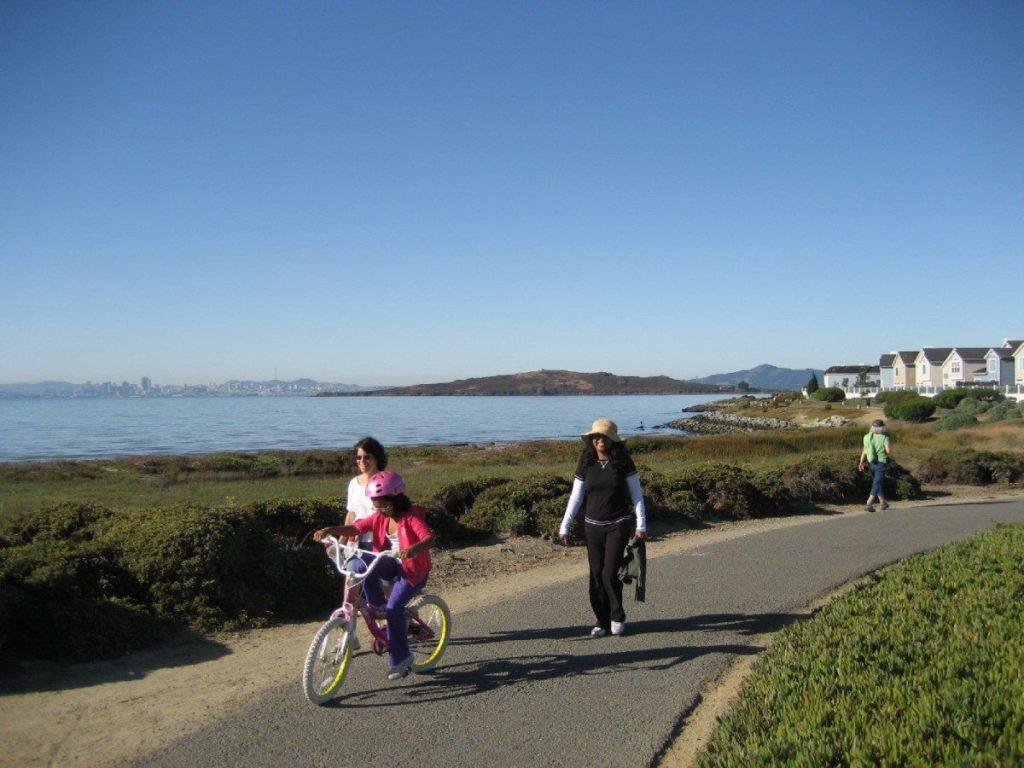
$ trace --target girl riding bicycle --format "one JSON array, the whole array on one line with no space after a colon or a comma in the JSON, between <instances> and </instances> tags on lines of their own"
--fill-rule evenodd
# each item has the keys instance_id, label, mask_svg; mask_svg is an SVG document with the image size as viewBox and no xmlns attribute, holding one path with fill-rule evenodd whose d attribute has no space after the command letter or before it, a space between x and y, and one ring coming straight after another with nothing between
<instances>
[{"instance_id":1,"label":"girl riding bicycle","mask_svg":"<svg viewBox=\"0 0 1024 768\"><path fill-rule=\"evenodd\" d=\"M372 533L372 550L393 555L382 560L366 579L364 590L368 603L379 610L385 606L384 584L391 583L391 591L386 600L386 614L388 630L388 647L390 664L388 680L397 680L407 675L413 659L408 646L405 606L426 584L432 566L429 550L433 541L433 533L425 521L426 509L413 505L405 493L406 487L401 475L389 470L375 473L367 482L365 492L375 510L373 515L355 521L351 524L323 528L314 533L313 540L320 541L326 536L349 537ZM352 560L351 567L357 572L365 572L366 564L360 560Z\"/></svg>"}]
</instances>

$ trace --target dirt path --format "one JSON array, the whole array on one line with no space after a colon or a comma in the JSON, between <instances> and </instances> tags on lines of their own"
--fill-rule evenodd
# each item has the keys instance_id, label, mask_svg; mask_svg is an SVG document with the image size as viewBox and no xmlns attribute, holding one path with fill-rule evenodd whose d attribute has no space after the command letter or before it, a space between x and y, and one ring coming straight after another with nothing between
<instances>
[{"instance_id":1,"label":"dirt path","mask_svg":"<svg viewBox=\"0 0 1024 768\"><path fill-rule=\"evenodd\" d=\"M4 671L0 692L0 740L5 746L0 758L1 766L116 766L146 754L236 709L268 688L293 684L299 696L299 672L308 644L319 622L213 637L185 636L162 646L111 661L67 666L29 662ZM564 548L534 539L514 539L501 543L436 554L430 590L443 594L455 614L498 602L531 589L584 579L587 568L582 547ZM750 663L738 667L703 694L704 704L689 718L681 738L666 756L665 765L685 766L708 736L717 716L728 709L744 680ZM651 542L647 551L652 558L725 539L821 519L818 515L776 519L721 523L704 530L669 533ZM1022 492L943 488L943 498L912 505L993 498ZM836 507L830 513L865 514L859 507ZM500 572L501 579L481 579ZM565 586L582 590L580 583Z\"/></svg>"}]
</instances>

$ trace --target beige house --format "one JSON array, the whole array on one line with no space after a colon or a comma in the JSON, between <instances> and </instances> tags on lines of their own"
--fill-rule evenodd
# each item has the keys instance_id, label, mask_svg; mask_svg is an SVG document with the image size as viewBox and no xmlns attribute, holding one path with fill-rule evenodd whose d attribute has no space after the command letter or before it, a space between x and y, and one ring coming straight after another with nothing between
<instances>
[{"instance_id":1,"label":"beige house","mask_svg":"<svg viewBox=\"0 0 1024 768\"><path fill-rule=\"evenodd\" d=\"M892 364L893 372L893 388L899 390L906 389L913 390L916 383L916 371L915 362L919 351L894 351Z\"/></svg>"},{"instance_id":2,"label":"beige house","mask_svg":"<svg viewBox=\"0 0 1024 768\"><path fill-rule=\"evenodd\" d=\"M949 348L932 348L924 347L915 358L915 373L916 381L915 386L918 392L925 394L934 394L943 389L942 371L945 360L953 350Z\"/></svg>"}]
</instances>

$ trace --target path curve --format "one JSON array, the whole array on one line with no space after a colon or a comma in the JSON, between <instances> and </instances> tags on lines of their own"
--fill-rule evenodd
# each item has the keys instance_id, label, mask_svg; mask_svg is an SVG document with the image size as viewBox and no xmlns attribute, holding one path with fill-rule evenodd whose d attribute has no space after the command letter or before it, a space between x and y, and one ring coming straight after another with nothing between
<instances>
[{"instance_id":1,"label":"path curve","mask_svg":"<svg viewBox=\"0 0 1024 768\"><path fill-rule=\"evenodd\" d=\"M679 755L671 749L707 689L723 677L737 660L762 652L770 635L805 614L807 606L837 588L893 562L992 527L999 522L1024 523L1024 499L997 502L893 508L885 513L835 516L653 556L647 604L628 603L630 633L625 638L586 639L590 618L582 583L532 591L456 615L456 635L441 667L433 674L388 684L381 661L368 653L359 657L345 688L350 694L332 707L314 707L304 700L296 682L257 694L239 710L135 762L139 766L337 766L344 745L358 745L359 760L391 764L508 766L576 766L596 755L609 765L670 765ZM394 734L388 739L384 719L393 724Z\"/></svg>"}]
</instances>

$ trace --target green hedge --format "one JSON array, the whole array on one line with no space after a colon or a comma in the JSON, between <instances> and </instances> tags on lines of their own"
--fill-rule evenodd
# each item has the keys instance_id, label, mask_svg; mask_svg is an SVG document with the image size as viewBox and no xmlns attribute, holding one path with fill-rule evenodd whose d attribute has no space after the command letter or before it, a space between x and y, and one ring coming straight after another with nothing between
<instances>
[{"instance_id":1,"label":"green hedge","mask_svg":"<svg viewBox=\"0 0 1024 768\"><path fill-rule=\"evenodd\" d=\"M839 387L825 387L817 389L809 397L825 402L842 402L846 397L845 391Z\"/></svg>"},{"instance_id":2,"label":"green hedge","mask_svg":"<svg viewBox=\"0 0 1024 768\"><path fill-rule=\"evenodd\" d=\"M0 633L5 653L60 659L108 658L145 645L172 627L190 626L200 631L262 626L275 621L307 617L337 599L337 581L319 547L309 547L304 538L311 530L338 521L337 501L265 503L254 508L180 506L147 510L111 510L91 505L64 504L32 514L0 531Z\"/></svg>"},{"instance_id":3,"label":"green hedge","mask_svg":"<svg viewBox=\"0 0 1024 768\"><path fill-rule=\"evenodd\" d=\"M923 482L968 485L986 485L992 483L1015 483L1024 479L1024 455L1008 452L977 451L972 449L948 449L931 454L920 462L916 474Z\"/></svg>"}]
</instances>

